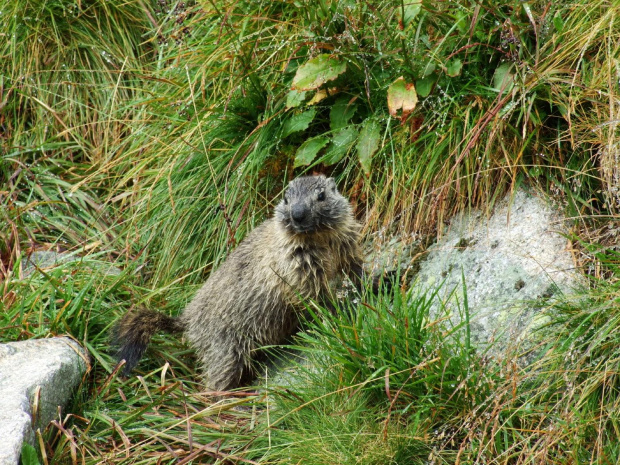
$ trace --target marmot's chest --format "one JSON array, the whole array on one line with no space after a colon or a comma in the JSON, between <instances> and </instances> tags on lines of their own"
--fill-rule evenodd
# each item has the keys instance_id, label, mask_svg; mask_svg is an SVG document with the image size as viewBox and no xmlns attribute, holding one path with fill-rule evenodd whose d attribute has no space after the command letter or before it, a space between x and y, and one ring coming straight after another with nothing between
<instances>
[{"instance_id":1,"label":"marmot's chest","mask_svg":"<svg viewBox=\"0 0 620 465\"><path fill-rule=\"evenodd\" d=\"M286 256L282 257L287 264L287 271L286 275L290 279L289 284L298 292L308 297L314 298L330 287L330 283L337 277L340 271L338 256L337 252L331 247L327 246L311 246L303 244L296 244L288 249L285 254Z\"/></svg>"}]
</instances>

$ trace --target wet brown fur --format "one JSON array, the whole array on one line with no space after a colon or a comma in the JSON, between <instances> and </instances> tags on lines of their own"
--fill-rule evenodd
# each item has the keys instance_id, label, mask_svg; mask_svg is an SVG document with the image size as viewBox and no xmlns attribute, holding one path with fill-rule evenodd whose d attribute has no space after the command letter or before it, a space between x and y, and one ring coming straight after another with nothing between
<instances>
[{"instance_id":1,"label":"wet brown fur","mask_svg":"<svg viewBox=\"0 0 620 465\"><path fill-rule=\"evenodd\" d=\"M133 368L146 348L152 334L161 330L174 331L182 329L202 363L207 389L222 391L237 387L252 376L252 360L260 347L280 343L296 331L303 299L328 300L334 281L346 273L359 282L362 275L362 255L359 243L360 226L353 216L349 202L339 193L333 179L321 176L295 178L288 186L284 199L277 205L275 215L254 229L207 280L177 320L146 309L125 315L117 325L116 339L120 349L117 357L126 360L126 374Z\"/></svg>"}]
</instances>

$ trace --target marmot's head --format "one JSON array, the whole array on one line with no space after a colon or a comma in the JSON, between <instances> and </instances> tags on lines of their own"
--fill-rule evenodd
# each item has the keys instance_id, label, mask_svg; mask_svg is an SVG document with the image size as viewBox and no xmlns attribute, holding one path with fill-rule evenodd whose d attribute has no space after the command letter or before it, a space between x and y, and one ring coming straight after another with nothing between
<instances>
[{"instance_id":1,"label":"marmot's head","mask_svg":"<svg viewBox=\"0 0 620 465\"><path fill-rule=\"evenodd\" d=\"M340 194L333 179L321 175L317 176L307 176L294 179L287 188L284 197L277 206L275 210L275 218L283 224L287 230L295 234L304 234L336 229L351 217L351 208L347 199Z\"/></svg>"}]
</instances>

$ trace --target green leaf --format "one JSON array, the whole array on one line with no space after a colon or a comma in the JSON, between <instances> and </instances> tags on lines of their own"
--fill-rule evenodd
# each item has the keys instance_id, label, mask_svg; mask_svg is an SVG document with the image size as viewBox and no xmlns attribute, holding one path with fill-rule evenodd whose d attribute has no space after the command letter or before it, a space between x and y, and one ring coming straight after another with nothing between
<instances>
[{"instance_id":1,"label":"green leaf","mask_svg":"<svg viewBox=\"0 0 620 465\"><path fill-rule=\"evenodd\" d=\"M553 21L554 27L558 33L562 33L564 29L564 22L559 11L557 11L553 17Z\"/></svg>"},{"instance_id":2,"label":"green leaf","mask_svg":"<svg viewBox=\"0 0 620 465\"><path fill-rule=\"evenodd\" d=\"M302 166L306 166L313 162L317 154L322 148L326 146L329 140L326 136L318 136L307 140L298 148L295 157L294 167Z\"/></svg>"},{"instance_id":3,"label":"green leaf","mask_svg":"<svg viewBox=\"0 0 620 465\"><path fill-rule=\"evenodd\" d=\"M370 118L365 120L362 126L356 146L356 148L360 163L366 175L370 175L371 159L373 155L378 149L381 137L379 124L373 119Z\"/></svg>"},{"instance_id":4,"label":"green leaf","mask_svg":"<svg viewBox=\"0 0 620 465\"><path fill-rule=\"evenodd\" d=\"M282 138L287 137L287 136L296 132L303 131L307 128L314 118L316 114L316 108L311 109L306 111L292 116L284 123L283 127L283 131Z\"/></svg>"},{"instance_id":5,"label":"green leaf","mask_svg":"<svg viewBox=\"0 0 620 465\"><path fill-rule=\"evenodd\" d=\"M466 34L469 30L470 26L469 24L467 15L462 11L461 12L460 10L456 12L455 17L456 21L455 24L458 30L461 34Z\"/></svg>"},{"instance_id":6,"label":"green leaf","mask_svg":"<svg viewBox=\"0 0 620 465\"><path fill-rule=\"evenodd\" d=\"M320 89L318 90L317 90L313 97L307 103L308 106L314 105L320 102L326 98L328 97L328 93L326 89Z\"/></svg>"},{"instance_id":7,"label":"green leaf","mask_svg":"<svg viewBox=\"0 0 620 465\"><path fill-rule=\"evenodd\" d=\"M292 83L292 89L300 91L304 91L316 89L327 82L333 80L346 71L346 63L342 62L338 59L328 54L321 54L302 65L298 69Z\"/></svg>"},{"instance_id":8,"label":"green leaf","mask_svg":"<svg viewBox=\"0 0 620 465\"><path fill-rule=\"evenodd\" d=\"M522 2L522 6L531 23L534 28L536 28L536 20L530 6L527 2L524 2L523 4Z\"/></svg>"},{"instance_id":9,"label":"green leaf","mask_svg":"<svg viewBox=\"0 0 620 465\"><path fill-rule=\"evenodd\" d=\"M462 61L459 59L454 59L456 60L452 60L447 64L446 69L446 73L451 77L455 77L459 75L461 71L462 67Z\"/></svg>"},{"instance_id":10,"label":"green leaf","mask_svg":"<svg viewBox=\"0 0 620 465\"><path fill-rule=\"evenodd\" d=\"M327 165L331 165L340 161L348 152L356 138L358 133L357 129L353 126L348 126L335 132L330 145L327 150L323 158L323 162Z\"/></svg>"},{"instance_id":11,"label":"green leaf","mask_svg":"<svg viewBox=\"0 0 620 465\"><path fill-rule=\"evenodd\" d=\"M494 73L493 80L493 88L498 91L507 91L511 89L513 85L514 78L514 74L511 72L515 64L507 62L498 66Z\"/></svg>"},{"instance_id":12,"label":"green leaf","mask_svg":"<svg viewBox=\"0 0 620 465\"><path fill-rule=\"evenodd\" d=\"M419 13L421 9L422 4L422 0L408 0L405 4L403 8L398 8L399 15L401 16L400 20L402 29L406 28L415 18Z\"/></svg>"},{"instance_id":13,"label":"green leaf","mask_svg":"<svg viewBox=\"0 0 620 465\"><path fill-rule=\"evenodd\" d=\"M305 91L292 90L287 94L286 107L288 109L297 107L301 105L305 99L306 95Z\"/></svg>"},{"instance_id":14,"label":"green leaf","mask_svg":"<svg viewBox=\"0 0 620 465\"><path fill-rule=\"evenodd\" d=\"M22 447L21 452L20 463L23 465L40 465L37 452L35 448L31 445L25 442Z\"/></svg>"},{"instance_id":15,"label":"green leaf","mask_svg":"<svg viewBox=\"0 0 620 465\"><path fill-rule=\"evenodd\" d=\"M423 78L428 76L432 74L435 71L436 67L435 63L433 62L428 62L424 68L422 75Z\"/></svg>"},{"instance_id":16,"label":"green leaf","mask_svg":"<svg viewBox=\"0 0 620 465\"><path fill-rule=\"evenodd\" d=\"M429 76L422 79L416 80L416 89L419 96L423 97L427 97L430 93L435 82L435 77Z\"/></svg>"},{"instance_id":17,"label":"green leaf","mask_svg":"<svg viewBox=\"0 0 620 465\"><path fill-rule=\"evenodd\" d=\"M357 110L356 104L349 98L345 96L340 96L332 106L330 113L330 128L335 131L346 126Z\"/></svg>"},{"instance_id":18,"label":"green leaf","mask_svg":"<svg viewBox=\"0 0 620 465\"><path fill-rule=\"evenodd\" d=\"M401 118L404 119L414 110L418 100L417 93L414 84L406 82L404 78L401 76L389 86L387 94L388 108L391 116L397 116L398 110L402 110Z\"/></svg>"}]
</instances>

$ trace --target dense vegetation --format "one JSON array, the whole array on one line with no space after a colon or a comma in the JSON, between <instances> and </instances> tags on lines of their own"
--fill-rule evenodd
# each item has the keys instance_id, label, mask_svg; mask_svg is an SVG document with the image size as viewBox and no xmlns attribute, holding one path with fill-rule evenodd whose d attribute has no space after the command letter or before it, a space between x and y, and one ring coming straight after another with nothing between
<instances>
[{"instance_id":1,"label":"dense vegetation","mask_svg":"<svg viewBox=\"0 0 620 465\"><path fill-rule=\"evenodd\" d=\"M620 5L609 0L408 2L307 0L254 2L0 0L0 337L5 341L68 333L87 347L94 363L71 410L43 433L43 463L498 463L617 463L620 459L620 285L618 279L619 147ZM489 207L503 194L525 184L552 195L573 220L578 264L592 285L585 294L556 305L545 355L530 369L485 361L466 343L438 325L428 325L428 307L435 296L401 288L368 300L363 313L344 304L337 317L314 307L307 331L300 335L300 349L308 356L285 387L276 387L269 397L238 394L233 402L216 402L201 390L190 350L174 339L157 339L137 378L118 380L106 335L115 320L130 308L145 305L176 315L199 284L253 226L266 217L288 179L305 172L331 173L352 201L367 233L429 235L455 211L470 206ZM29 255L42 250L69 253L58 266L26 272Z\"/></svg>"}]
</instances>

